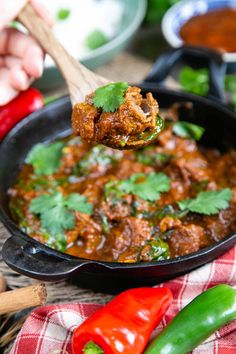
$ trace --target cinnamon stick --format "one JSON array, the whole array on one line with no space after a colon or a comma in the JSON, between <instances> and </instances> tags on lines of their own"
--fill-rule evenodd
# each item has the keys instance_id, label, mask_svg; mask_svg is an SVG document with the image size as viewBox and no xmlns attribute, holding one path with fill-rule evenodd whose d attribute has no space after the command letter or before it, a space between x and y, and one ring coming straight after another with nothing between
<instances>
[{"instance_id":1,"label":"cinnamon stick","mask_svg":"<svg viewBox=\"0 0 236 354\"><path fill-rule=\"evenodd\" d=\"M22 310L26 308L38 306L44 304L46 300L47 295L45 286L42 282L41 284L39 284L18 289L1 293L0 296L0 315L8 313Z\"/></svg>"},{"instance_id":2,"label":"cinnamon stick","mask_svg":"<svg viewBox=\"0 0 236 354\"><path fill-rule=\"evenodd\" d=\"M6 290L6 286L7 284L5 279L1 273L0 275L0 293L4 292Z\"/></svg>"}]
</instances>

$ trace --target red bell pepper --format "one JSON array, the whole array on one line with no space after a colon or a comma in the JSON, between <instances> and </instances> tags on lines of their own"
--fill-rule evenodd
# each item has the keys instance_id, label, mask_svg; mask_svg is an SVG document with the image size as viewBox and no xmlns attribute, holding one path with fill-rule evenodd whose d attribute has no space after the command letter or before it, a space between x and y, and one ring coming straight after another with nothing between
<instances>
[{"instance_id":1,"label":"red bell pepper","mask_svg":"<svg viewBox=\"0 0 236 354\"><path fill-rule=\"evenodd\" d=\"M122 353L129 354L141 354L148 342L151 334L153 330L160 321L167 310L172 300L172 293L167 287L159 288L140 288L128 290L120 294L105 306L97 311L74 331L72 342L73 354L118 354Z\"/></svg>"},{"instance_id":2,"label":"red bell pepper","mask_svg":"<svg viewBox=\"0 0 236 354\"><path fill-rule=\"evenodd\" d=\"M12 101L5 105L0 107L0 140L4 138L9 131L20 121L31 113L38 109L42 108L44 104L43 101L43 97L41 93L37 89L33 88L29 88L28 90L22 92Z\"/></svg>"}]
</instances>

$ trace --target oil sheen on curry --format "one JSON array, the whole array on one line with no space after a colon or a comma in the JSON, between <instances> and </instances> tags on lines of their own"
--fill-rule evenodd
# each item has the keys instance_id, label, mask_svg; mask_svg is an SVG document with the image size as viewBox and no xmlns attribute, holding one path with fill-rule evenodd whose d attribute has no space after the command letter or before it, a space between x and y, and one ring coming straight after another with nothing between
<instances>
[{"instance_id":1,"label":"oil sheen on curry","mask_svg":"<svg viewBox=\"0 0 236 354\"><path fill-rule=\"evenodd\" d=\"M175 110L171 109L164 114L165 128L153 144L143 149L134 151L116 150L100 145L92 145L82 141L80 137L72 136L46 145L42 144L36 145L29 154L13 188L9 190L11 212L16 222L22 230L35 239L51 247L74 256L97 260L121 262L142 262L163 260L189 254L211 245L227 236L236 229L236 151L232 150L222 154L218 150L202 148L199 141L205 130L200 126L183 121L179 121Z\"/></svg>"},{"instance_id":2,"label":"oil sheen on curry","mask_svg":"<svg viewBox=\"0 0 236 354\"><path fill-rule=\"evenodd\" d=\"M106 146L118 149L137 149L149 145L158 135L163 128L163 120L158 114L159 109L157 101L153 97L151 92L147 92L146 97L142 96L140 88L128 86L128 82L116 82L100 87L94 92L86 96L85 102L78 103L73 107L72 124L74 134L78 135L86 142L100 143Z\"/></svg>"}]
</instances>

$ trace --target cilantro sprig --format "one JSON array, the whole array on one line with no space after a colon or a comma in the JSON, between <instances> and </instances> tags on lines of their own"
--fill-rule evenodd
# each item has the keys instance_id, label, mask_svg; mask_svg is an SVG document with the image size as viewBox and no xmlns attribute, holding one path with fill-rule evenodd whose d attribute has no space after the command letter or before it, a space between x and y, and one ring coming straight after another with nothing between
<instances>
[{"instance_id":1,"label":"cilantro sprig","mask_svg":"<svg viewBox=\"0 0 236 354\"><path fill-rule=\"evenodd\" d=\"M179 80L180 84L185 91L194 93L202 96L206 96L209 90L209 71L207 68L197 69L196 70L188 66L184 66L180 71ZM230 96L230 100L233 110L236 111L236 75L231 74L225 76L225 80L224 85L225 90Z\"/></svg>"},{"instance_id":2,"label":"cilantro sprig","mask_svg":"<svg viewBox=\"0 0 236 354\"><path fill-rule=\"evenodd\" d=\"M170 187L170 180L168 176L163 173L157 173L153 172L149 174L138 173L133 175L128 179L121 182L120 189L126 193L130 193L136 195L142 199L149 201L157 201L160 197L160 192L165 192L169 191Z\"/></svg>"},{"instance_id":3,"label":"cilantro sprig","mask_svg":"<svg viewBox=\"0 0 236 354\"><path fill-rule=\"evenodd\" d=\"M228 208L230 200L232 199L232 192L228 187L219 191L209 191L201 192L197 194L196 198L183 200L178 202L179 208L183 211L188 211L202 214L207 215L212 215L216 214L221 210Z\"/></svg>"},{"instance_id":4,"label":"cilantro sprig","mask_svg":"<svg viewBox=\"0 0 236 354\"><path fill-rule=\"evenodd\" d=\"M93 104L98 108L102 108L104 112L113 112L120 107L121 104L124 103L124 95L126 91L128 88L128 83L126 82L118 82L114 83L111 83L107 85L98 88L95 92L95 94L93 98Z\"/></svg>"},{"instance_id":5,"label":"cilantro sprig","mask_svg":"<svg viewBox=\"0 0 236 354\"><path fill-rule=\"evenodd\" d=\"M207 95L207 94L209 90L209 74L208 69L205 68L197 69L196 70L188 66L184 66L181 70L179 76L179 80L181 85L187 92L191 92L195 94L203 96Z\"/></svg>"},{"instance_id":6,"label":"cilantro sprig","mask_svg":"<svg viewBox=\"0 0 236 354\"><path fill-rule=\"evenodd\" d=\"M42 195L33 199L30 204L29 211L35 214L39 215L41 223L42 228L48 232L54 235L63 234L66 229L71 229L74 227L75 221L74 211L79 211L86 214L92 214L93 210L92 204L88 203L86 197L81 195L77 193L73 193L65 197L61 192L55 192L51 194Z\"/></svg>"},{"instance_id":7,"label":"cilantro sprig","mask_svg":"<svg viewBox=\"0 0 236 354\"><path fill-rule=\"evenodd\" d=\"M201 139L201 138L204 133L205 129L202 127L198 125L184 121L178 121L173 124L173 131L176 135L180 137L193 139L197 141Z\"/></svg>"},{"instance_id":8,"label":"cilantro sprig","mask_svg":"<svg viewBox=\"0 0 236 354\"><path fill-rule=\"evenodd\" d=\"M34 169L34 171L37 176L50 175L56 172L60 166L60 162L62 154L62 150L65 144L61 142L57 142L47 145L41 143L34 146L33 148L28 155L26 159L27 163L32 165Z\"/></svg>"},{"instance_id":9,"label":"cilantro sprig","mask_svg":"<svg viewBox=\"0 0 236 354\"><path fill-rule=\"evenodd\" d=\"M163 173L157 173L153 172L149 174L140 173L134 174L129 178L125 180L119 181L108 182L108 183L105 187L105 196L111 195L117 199L121 198L125 194L133 194L137 196L142 199L152 202L158 200L161 192L168 192L170 188L170 180L168 176Z\"/></svg>"}]
</instances>

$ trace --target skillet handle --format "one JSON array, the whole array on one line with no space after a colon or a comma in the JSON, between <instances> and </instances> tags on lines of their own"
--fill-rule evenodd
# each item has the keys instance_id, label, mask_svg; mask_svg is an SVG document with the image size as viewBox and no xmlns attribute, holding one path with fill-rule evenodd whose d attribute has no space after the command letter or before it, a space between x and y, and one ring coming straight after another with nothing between
<instances>
[{"instance_id":1,"label":"skillet handle","mask_svg":"<svg viewBox=\"0 0 236 354\"><path fill-rule=\"evenodd\" d=\"M152 83L164 85L163 84L164 81L171 72L176 64L183 62L196 65L200 67L207 67L209 70L210 79L209 86L209 91L207 97L219 100L226 105L224 91L224 81L226 70L226 65L220 52L211 49L198 47L193 47L183 46L183 47L167 51L159 57L148 74L144 81L146 83Z\"/></svg>"},{"instance_id":2,"label":"skillet handle","mask_svg":"<svg viewBox=\"0 0 236 354\"><path fill-rule=\"evenodd\" d=\"M67 279L72 277L73 273L76 273L86 267L89 261L81 259L68 259L69 257L65 254L61 254L54 250L44 245L39 243L33 239L32 240L27 237L23 237L22 235L16 235L9 238L4 244L2 250L2 257L9 267L18 272L27 276L45 281L54 281Z\"/></svg>"}]
</instances>

